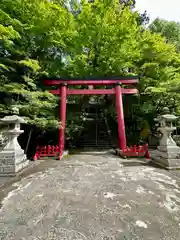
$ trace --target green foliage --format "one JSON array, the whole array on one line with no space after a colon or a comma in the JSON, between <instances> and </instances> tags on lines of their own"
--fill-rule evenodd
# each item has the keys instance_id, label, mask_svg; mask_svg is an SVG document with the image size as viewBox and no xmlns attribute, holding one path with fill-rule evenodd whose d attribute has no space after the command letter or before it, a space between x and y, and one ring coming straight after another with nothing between
<instances>
[{"instance_id":1,"label":"green foliage","mask_svg":"<svg viewBox=\"0 0 180 240\"><path fill-rule=\"evenodd\" d=\"M150 24L149 28L152 32L159 33L164 37L165 37L167 42L170 43L174 43L177 48L178 51L180 51L180 23L172 21L169 21L157 18Z\"/></svg>"},{"instance_id":2,"label":"green foliage","mask_svg":"<svg viewBox=\"0 0 180 240\"><path fill-rule=\"evenodd\" d=\"M65 71L69 76L79 76L83 77L94 76L127 75L127 69L133 68L135 62L140 56L140 50L138 41L139 29L136 19L136 14L132 14L128 8L122 8L118 1L107 1L106 4L98 0L90 4L85 1L82 2L81 11L76 20L75 25L78 30L76 33L75 39L71 49L71 53L69 56L67 65Z\"/></svg>"},{"instance_id":3,"label":"green foliage","mask_svg":"<svg viewBox=\"0 0 180 240\"><path fill-rule=\"evenodd\" d=\"M144 81L147 85L145 92L147 92L153 100L150 101L157 106L157 109L164 106L167 106L174 110L180 115L179 103L180 95L178 94L180 87L180 24L175 22L157 19L149 26L151 36L156 36L156 39L159 38L159 40L156 45L156 49L157 47L159 52L158 54L158 58L146 68L146 73L149 69L148 78Z\"/></svg>"},{"instance_id":4,"label":"green foliage","mask_svg":"<svg viewBox=\"0 0 180 240\"><path fill-rule=\"evenodd\" d=\"M0 4L0 83L2 104L2 108L0 108L0 116L11 114L13 105L18 106L21 115L25 117L30 123L37 124L42 127L53 126L59 127L59 123L56 112L57 102L56 98L49 93L41 90L40 77L46 72L53 75L58 75L62 65L62 53L66 47L67 43L71 41L72 32L71 29L73 26L71 22L72 17L66 9L58 5L45 0L6 0L2 0Z\"/></svg>"},{"instance_id":5,"label":"green foliage","mask_svg":"<svg viewBox=\"0 0 180 240\"><path fill-rule=\"evenodd\" d=\"M141 120L147 117L151 117L163 106L173 107L175 103L176 110L180 113L179 104L180 97L178 93L180 86L180 66L179 45L180 29L178 23L157 20L152 23L148 30L139 24L139 14L131 9L135 1L125 1L125 5L120 0L97 0L89 2L85 1L70 1L70 5L67 1L56 0L52 1L44 0L0 0L0 83L1 93L0 116L11 114L13 105L19 106L20 115L25 117L29 122L46 128L48 126L59 127L58 114L58 99L44 90L39 79L44 75L62 77L79 77L87 79L91 77L121 76L142 74L143 76L138 87L140 94L137 102L131 104L136 116L131 118ZM82 124L82 119L72 114L67 114L67 132L69 136L80 131ZM71 96L68 100L82 103L84 99ZM116 117L114 108L110 107L112 116Z\"/></svg>"}]
</instances>

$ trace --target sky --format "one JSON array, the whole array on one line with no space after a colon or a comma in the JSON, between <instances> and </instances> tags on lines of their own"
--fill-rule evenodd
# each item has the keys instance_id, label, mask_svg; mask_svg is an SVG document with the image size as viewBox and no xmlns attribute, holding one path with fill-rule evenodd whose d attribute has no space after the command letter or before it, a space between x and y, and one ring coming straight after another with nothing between
<instances>
[{"instance_id":1,"label":"sky","mask_svg":"<svg viewBox=\"0 0 180 240\"><path fill-rule=\"evenodd\" d=\"M150 21L152 21L157 17L171 21L175 21L180 22L180 0L170 0L172 1L166 0L136 0L136 10L137 10L143 13L146 9L149 16L150 14Z\"/></svg>"}]
</instances>

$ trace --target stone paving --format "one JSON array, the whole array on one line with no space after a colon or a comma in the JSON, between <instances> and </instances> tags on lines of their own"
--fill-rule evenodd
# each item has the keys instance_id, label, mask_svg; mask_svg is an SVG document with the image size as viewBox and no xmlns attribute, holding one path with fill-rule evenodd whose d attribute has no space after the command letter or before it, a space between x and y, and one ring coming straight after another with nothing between
<instances>
[{"instance_id":1,"label":"stone paving","mask_svg":"<svg viewBox=\"0 0 180 240\"><path fill-rule=\"evenodd\" d=\"M152 167L137 161L122 160L109 154L84 154L71 156L61 161L52 161L49 165L49 169L37 172L23 178L19 181L11 185L11 189L2 202L0 213L0 239L5 240L61 240L65 239L72 240L157 240L176 240L180 239L180 184L179 173L170 172Z\"/></svg>"}]
</instances>

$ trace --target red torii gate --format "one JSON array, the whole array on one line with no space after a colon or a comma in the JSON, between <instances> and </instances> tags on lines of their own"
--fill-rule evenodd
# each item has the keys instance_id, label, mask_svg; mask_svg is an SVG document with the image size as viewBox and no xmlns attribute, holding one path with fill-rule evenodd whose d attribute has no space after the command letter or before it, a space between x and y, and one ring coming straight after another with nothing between
<instances>
[{"instance_id":1,"label":"red torii gate","mask_svg":"<svg viewBox=\"0 0 180 240\"><path fill-rule=\"evenodd\" d=\"M49 79L43 81L46 86L55 86L60 88L53 90L48 91L55 95L59 95L60 99L60 118L61 126L59 129L59 147L60 151L59 158L60 160L62 158L64 149L65 141L65 134L66 112L66 103L67 95L116 95L116 107L118 127L119 146L120 150L126 148L126 138L125 131L124 116L123 107L122 94L137 94L138 92L136 88L122 88L122 84L125 85L133 85L138 83L139 77L135 76L131 77L127 77L111 80L73 80L59 79L53 80ZM68 86L74 85L84 85L89 87L89 89L69 89ZM116 87L109 89L95 89L94 86L107 86L113 85ZM93 86L93 89L90 89L90 86Z\"/></svg>"}]
</instances>

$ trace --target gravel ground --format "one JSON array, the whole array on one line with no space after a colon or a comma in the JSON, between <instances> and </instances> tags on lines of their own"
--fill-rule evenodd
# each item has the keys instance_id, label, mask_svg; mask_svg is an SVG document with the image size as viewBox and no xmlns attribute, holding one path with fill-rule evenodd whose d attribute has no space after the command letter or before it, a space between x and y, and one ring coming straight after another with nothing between
<instances>
[{"instance_id":1,"label":"gravel ground","mask_svg":"<svg viewBox=\"0 0 180 240\"><path fill-rule=\"evenodd\" d=\"M4 193L1 205L0 216L0 239L5 240L61 240L65 239L72 240L141 240L176 240L180 239L180 181L178 172L170 172L147 165L141 161L131 160L122 160L109 154L102 153L80 154L73 155L62 161L48 161L47 168L44 167L39 171L26 176L12 184L4 189Z\"/></svg>"}]
</instances>

